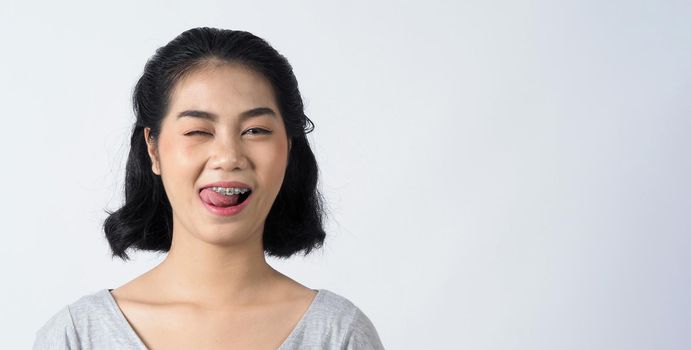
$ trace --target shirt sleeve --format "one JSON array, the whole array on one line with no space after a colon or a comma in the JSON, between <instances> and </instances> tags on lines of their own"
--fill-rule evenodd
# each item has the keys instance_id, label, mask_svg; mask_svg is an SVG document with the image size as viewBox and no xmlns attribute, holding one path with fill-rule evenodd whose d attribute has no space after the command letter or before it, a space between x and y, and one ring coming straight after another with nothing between
<instances>
[{"instance_id":1,"label":"shirt sleeve","mask_svg":"<svg viewBox=\"0 0 691 350\"><path fill-rule=\"evenodd\" d=\"M378 333L370 319L358 308L355 313L350 333L346 337L344 344L344 348L347 350L385 350L379 337Z\"/></svg>"},{"instance_id":2,"label":"shirt sleeve","mask_svg":"<svg viewBox=\"0 0 691 350\"><path fill-rule=\"evenodd\" d=\"M78 338L69 308L69 306L65 306L55 314L49 318L46 322L35 334L35 338L32 349L37 350L51 349L52 350L80 350Z\"/></svg>"}]
</instances>

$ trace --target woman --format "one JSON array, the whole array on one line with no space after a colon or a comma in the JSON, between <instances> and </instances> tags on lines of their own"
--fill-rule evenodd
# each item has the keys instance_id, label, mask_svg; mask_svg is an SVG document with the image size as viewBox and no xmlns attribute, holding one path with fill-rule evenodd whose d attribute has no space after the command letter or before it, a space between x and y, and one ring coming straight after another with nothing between
<instances>
[{"instance_id":1,"label":"woman","mask_svg":"<svg viewBox=\"0 0 691 350\"><path fill-rule=\"evenodd\" d=\"M324 289L312 290L273 269L265 260L265 254L282 258L321 247L324 237L321 198L316 186L318 167L305 135L314 127L303 111L302 99L290 63L265 41L247 32L197 27L184 32L157 51L147 63L133 95L136 118L126 170L125 205L105 219L104 231L114 255L128 261L127 249L168 252L163 262L144 274L115 289L105 289L84 296L60 310L37 333L33 349L383 349L378 333L366 315L346 298Z\"/></svg>"}]
</instances>

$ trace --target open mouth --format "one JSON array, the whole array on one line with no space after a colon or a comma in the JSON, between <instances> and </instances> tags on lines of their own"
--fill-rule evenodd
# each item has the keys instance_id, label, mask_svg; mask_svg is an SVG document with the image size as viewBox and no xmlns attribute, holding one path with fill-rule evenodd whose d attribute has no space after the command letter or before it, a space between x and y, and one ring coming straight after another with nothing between
<instances>
[{"instance_id":1,"label":"open mouth","mask_svg":"<svg viewBox=\"0 0 691 350\"><path fill-rule=\"evenodd\" d=\"M242 203L249 197L252 192L250 189L249 191L248 191L244 193L239 194L238 201L236 205L238 205Z\"/></svg>"},{"instance_id":2,"label":"open mouth","mask_svg":"<svg viewBox=\"0 0 691 350\"><path fill-rule=\"evenodd\" d=\"M226 208L238 206L245 202L250 196L253 190L249 189L241 191L236 189L235 190L231 190L204 188L206 189L201 190L199 196L203 202L214 207L222 208Z\"/></svg>"}]
</instances>

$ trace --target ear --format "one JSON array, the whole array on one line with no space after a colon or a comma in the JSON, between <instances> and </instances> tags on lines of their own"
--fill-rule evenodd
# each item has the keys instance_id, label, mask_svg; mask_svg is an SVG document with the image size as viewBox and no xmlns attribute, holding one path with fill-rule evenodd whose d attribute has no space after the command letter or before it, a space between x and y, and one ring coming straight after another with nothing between
<instances>
[{"instance_id":1,"label":"ear","mask_svg":"<svg viewBox=\"0 0 691 350\"><path fill-rule=\"evenodd\" d=\"M144 135L145 141L147 145L147 151L152 162L152 170L156 175L160 175L160 164L157 153L153 138L150 138L150 128L144 128Z\"/></svg>"}]
</instances>

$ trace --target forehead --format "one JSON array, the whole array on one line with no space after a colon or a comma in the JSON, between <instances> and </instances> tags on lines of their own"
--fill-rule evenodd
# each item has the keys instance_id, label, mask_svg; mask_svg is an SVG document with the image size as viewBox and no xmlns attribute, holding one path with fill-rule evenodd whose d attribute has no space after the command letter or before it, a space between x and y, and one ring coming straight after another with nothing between
<instances>
[{"instance_id":1,"label":"forehead","mask_svg":"<svg viewBox=\"0 0 691 350\"><path fill-rule=\"evenodd\" d=\"M241 64L225 63L224 64L208 65L195 69L177 81L171 92L169 114L176 114L180 111L191 109L208 111L220 115L238 115L245 111L261 107L268 107L278 112L276 100L272 85L265 76Z\"/></svg>"}]
</instances>

